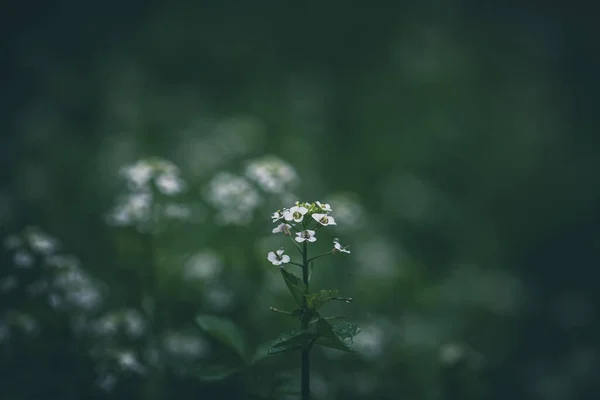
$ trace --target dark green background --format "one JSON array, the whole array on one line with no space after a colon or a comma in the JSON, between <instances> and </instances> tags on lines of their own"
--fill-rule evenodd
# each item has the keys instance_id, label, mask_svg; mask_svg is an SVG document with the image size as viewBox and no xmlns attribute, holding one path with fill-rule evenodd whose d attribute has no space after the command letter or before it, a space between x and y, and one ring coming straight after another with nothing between
<instances>
[{"instance_id":1,"label":"dark green background","mask_svg":"<svg viewBox=\"0 0 600 400\"><path fill-rule=\"evenodd\" d=\"M148 291L142 240L134 231L108 227L103 217L119 192L118 168L154 154L177 163L191 188L186 201L203 203L202 189L218 171L239 172L245 160L271 153L293 164L302 182L294 192L307 202L349 192L363 206L364 226L340 237L354 249L347 266L336 259L326 280L356 298L353 304L338 308L358 322L379 325L386 333L381 354L371 357L347 356L337 361L315 353L312 369L329 385L328 398L350 399L517 398L552 399L592 398L599 388L593 372L599 367L596 274L600 248L600 148L597 144L598 28L594 10L532 2L486 2L464 1L388 2L329 1L316 2L182 1L167 2L92 2L56 1L7 5L0 15L2 90L0 152L0 233L4 236L35 224L61 241L65 251L80 258L83 267L109 287L103 310L140 306L138 293ZM24 295L3 299L0 293L0 319L23 306L50 324L37 336L0 343L0 398L12 399L64 398L161 399L237 398L248 388L239 374L219 383L205 383L193 375L180 376L168 368L151 378L123 375L112 392L102 392L94 383L98 373L89 353L93 340L72 337L64 315L54 317ZM269 213L284 205L270 199L247 227L221 227L213 222L209 206L207 219L174 228L160 238L162 289L156 293L167 327L193 329L193 315L206 311L201 288L188 287L167 273L178 266L184 253L209 246L224 255L227 266L223 283L236 295L236 306L223 315L237 322L253 345L272 338L294 324L255 305L271 269L258 243L271 232ZM198 137L216 137L214 126L241 117L255 121L263 132L240 153L200 170L189 168L204 152L183 161L181 149ZM520 291L500 294L516 301L510 312L482 306L480 302L454 303L442 295L444 282L464 265L470 265L459 290L491 293L467 276L478 268L496 279L509 273ZM380 243L400 272L392 280L357 272L356 256L367 243ZM439 347L451 342L467 343L486 361L445 367L437 360ZM406 323L426 320L424 335L440 336L439 343L416 345L406 339ZM283 356L264 366L263 375L298 367L296 358ZM10 253L2 256L1 276L12 274ZM374 383L364 394L353 388L360 379ZM439 334L437 324L452 328Z\"/></svg>"}]
</instances>

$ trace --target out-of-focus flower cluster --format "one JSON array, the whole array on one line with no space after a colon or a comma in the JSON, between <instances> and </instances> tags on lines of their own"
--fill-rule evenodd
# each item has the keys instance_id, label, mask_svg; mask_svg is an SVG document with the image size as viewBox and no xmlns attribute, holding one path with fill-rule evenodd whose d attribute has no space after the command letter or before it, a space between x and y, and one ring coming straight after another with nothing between
<instances>
[{"instance_id":1,"label":"out-of-focus flower cluster","mask_svg":"<svg viewBox=\"0 0 600 400\"><path fill-rule=\"evenodd\" d=\"M264 201L264 195L276 195L283 198L290 195L289 191L295 187L299 181L296 171L290 164L274 156L266 156L248 161L242 174L238 175L228 172L217 173L209 183L205 192L205 197L210 204L217 209L216 220L223 225L246 225L251 222L255 211Z\"/></svg>"},{"instance_id":2,"label":"out-of-focus flower cluster","mask_svg":"<svg viewBox=\"0 0 600 400\"><path fill-rule=\"evenodd\" d=\"M28 228L22 234L9 236L4 241L4 249L13 257L13 268L6 268L6 273L0 277L0 298L5 297L27 298L33 301L40 300L56 312L68 312L74 328L81 326L84 316L97 310L102 304L103 296L100 284L83 269L75 257L58 253L59 241L37 228ZM37 334L43 327L39 326L38 316L32 314L27 310L9 309L3 322L0 315L0 343L8 339L13 331L21 331L27 334Z\"/></svg>"},{"instance_id":3,"label":"out-of-focus flower cluster","mask_svg":"<svg viewBox=\"0 0 600 400\"><path fill-rule=\"evenodd\" d=\"M264 191L268 193L281 194L293 188L298 183L299 179L295 170L291 165L280 159L274 156L267 156L256 159L247 162L245 170L245 175L259 186Z\"/></svg>"},{"instance_id":4,"label":"out-of-focus flower cluster","mask_svg":"<svg viewBox=\"0 0 600 400\"><path fill-rule=\"evenodd\" d=\"M120 174L127 186L127 190L120 196L116 205L109 213L107 219L110 224L117 226L135 226L143 231L149 229L154 218L187 219L191 214L189 207L182 203L174 200L176 196L182 194L186 189L186 185L180 174L179 168L169 161L157 158L141 159L133 164L121 168ZM157 196L161 196L164 200L158 201Z\"/></svg>"}]
</instances>

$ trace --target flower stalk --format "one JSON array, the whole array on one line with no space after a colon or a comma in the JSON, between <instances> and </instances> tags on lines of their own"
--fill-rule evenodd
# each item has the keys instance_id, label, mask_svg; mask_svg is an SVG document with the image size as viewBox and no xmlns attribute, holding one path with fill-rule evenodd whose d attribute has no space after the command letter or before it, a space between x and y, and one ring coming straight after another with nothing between
<instances>
[{"instance_id":1,"label":"flower stalk","mask_svg":"<svg viewBox=\"0 0 600 400\"><path fill-rule=\"evenodd\" d=\"M353 337L360 332L357 324L337 322L332 325L329 321L340 319L337 317L322 317L318 311L320 307L332 300L340 300L350 304L352 298L338 297L338 290L323 290L313 293L308 289L312 273L313 261L324 256L350 252L346 247L342 247L337 238L333 239L333 246L328 250L310 258L309 250L318 240L316 232L329 226L337 224L334 218L329 214L332 210L330 204L296 202L296 206L275 212L272 216L272 223L284 220L271 232L289 237L302 256L301 263L293 262L283 248L269 252L267 258L273 265L278 266L288 288L299 308L292 312L287 312L271 307L272 311L289 315L300 320L300 329L280 335L268 354L276 354L290 350L301 350L301 369L300 384L302 400L310 400L310 352L314 344L350 352L354 351L350 346ZM302 279L284 269L286 263L302 267ZM292 238L292 231L296 233Z\"/></svg>"}]
</instances>

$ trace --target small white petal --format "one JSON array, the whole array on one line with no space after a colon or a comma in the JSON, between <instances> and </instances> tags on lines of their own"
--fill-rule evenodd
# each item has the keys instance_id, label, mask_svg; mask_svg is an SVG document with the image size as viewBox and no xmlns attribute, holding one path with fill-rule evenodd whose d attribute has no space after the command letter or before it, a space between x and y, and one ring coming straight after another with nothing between
<instances>
[{"instance_id":1,"label":"small white petal","mask_svg":"<svg viewBox=\"0 0 600 400\"><path fill-rule=\"evenodd\" d=\"M289 263L290 261L290 257L287 255L283 255L281 261L283 263Z\"/></svg>"}]
</instances>

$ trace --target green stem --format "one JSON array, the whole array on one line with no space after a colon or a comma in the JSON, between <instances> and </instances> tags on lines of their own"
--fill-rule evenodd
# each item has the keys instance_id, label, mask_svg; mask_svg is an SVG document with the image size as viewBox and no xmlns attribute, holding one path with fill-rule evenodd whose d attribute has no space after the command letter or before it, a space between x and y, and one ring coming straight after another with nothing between
<instances>
[{"instance_id":1,"label":"green stem","mask_svg":"<svg viewBox=\"0 0 600 400\"><path fill-rule=\"evenodd\" d=\"M323 253L321 254L311 258L307 260L309 262L314 261L314 260L327 255L332 254L332 251L327 251L329 252Z\"/></svg>"},{"instance_id":2,"label":"green stem","mask_svg":"<svg viewBox=\"0 0 600 400\"><path fill-rule=\"evenodd\" d=\"M301 353L301 400L310 400L310 361L309 357L310 347L306 347L302 348ZM306 291L308 292L309 282L309 265L306 241L303 244L303 281L306 287ZM310 318L306 317L308 309L306 296L303 302L304 316L301 321L301 327L304 331L309 327Z\"/></svg>"}]
</instances>

